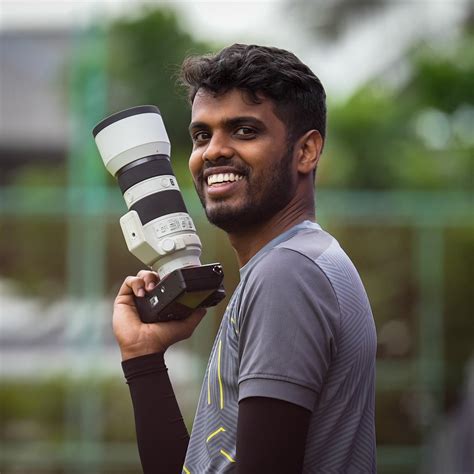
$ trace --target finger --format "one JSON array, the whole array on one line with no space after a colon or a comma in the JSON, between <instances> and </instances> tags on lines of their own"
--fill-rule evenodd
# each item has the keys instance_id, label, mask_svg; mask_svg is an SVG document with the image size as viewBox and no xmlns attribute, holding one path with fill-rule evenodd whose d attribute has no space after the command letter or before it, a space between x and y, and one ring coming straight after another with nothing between
<instances>
[{"instance_id":1,"label":"finger","mask_svg":"<svg viewBox=\"0 0 474 474\"><path fill-rule=\"evenodd\" d=\"M144 281L146 291L147 290L151 290L155 287L159 280L159 278L158 273L147 270L142 270L138 272L137 277L141 277Z\"/></svg>"},{"instance_id":2,"label":"finger","mask_svg":"<svg viewBox=\"0 0 474 474\"><path fill-rule=\"evenodd\" d=\"M132 276L128 276L124 281L119 291L118 296L128 296L134 294L140 297L145 295L145 281L141 278Z\"/></svg>"},{"instance_id":3,"label":"finger","mask_svg":"<svg viewBox=\"0 0 474 474\"><path fill-rule=\"evenodd\" d=\"M159 279L158 273L150 270L147 270L143 269L138 272L136 276L139 277L144 277L149 275L154 278Z\"/></svg>"}]
</instances>

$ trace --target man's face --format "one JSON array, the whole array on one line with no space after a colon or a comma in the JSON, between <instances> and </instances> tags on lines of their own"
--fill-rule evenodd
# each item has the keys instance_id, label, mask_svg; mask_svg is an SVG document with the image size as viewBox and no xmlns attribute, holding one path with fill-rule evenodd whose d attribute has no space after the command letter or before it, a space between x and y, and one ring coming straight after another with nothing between
<instances>
[{"instance_id":1,"label":"man's face","mask_svg":"<svg viewBox=\"0 0 474 474\"><path fill-rule=\"evenodd\" d=\"M264 222L286 206L295 192L296 184L296 172L293 162L292 150L288 150L286 125L275 115L273 102L269 99L263 98L260 104L254 104L240 91L235 89L225 94L217 96L203 90L198 91L193 103L190 131L193 142L193 149L189 162L189 167L193 177L195 186L209 221L227 232L234 232L247 229Z\"/></svg>"}]
</instances>

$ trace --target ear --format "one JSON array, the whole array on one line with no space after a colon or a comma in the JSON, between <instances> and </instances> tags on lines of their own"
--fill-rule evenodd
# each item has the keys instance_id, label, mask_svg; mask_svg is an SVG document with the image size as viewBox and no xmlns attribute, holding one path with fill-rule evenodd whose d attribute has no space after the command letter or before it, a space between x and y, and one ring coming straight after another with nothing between
<instances>
[{"instance_id":1,"label":"ear","mask_svg":"<svg viewBox=\"0 0 474 474\"><path fill-rule=\"evenodd\" d=\"M317 166L323 147L323 139L319 131L315 130L310 130L303 135L298 141L296 146L297 154L298 172L305 174L311 173Z\"/></svg>"}]
</instances>

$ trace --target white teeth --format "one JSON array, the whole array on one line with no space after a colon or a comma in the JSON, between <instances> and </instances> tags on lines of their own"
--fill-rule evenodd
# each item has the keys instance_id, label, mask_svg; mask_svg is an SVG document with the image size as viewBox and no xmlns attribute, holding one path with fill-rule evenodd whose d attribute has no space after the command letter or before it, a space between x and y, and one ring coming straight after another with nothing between
<instances>
[{"instance_id":1,"label":"white teeth","mask_svg":"<svg viewBox=\"0 0 474 474\"><path fill-rule=\"evenodd\" d=\"M243 179L243 176L241 175L236 174L232 173L218 173L220 174L215 174L208 176L207 181L207 182L209 186L213 184L226 182L230 182L239 181Z\"/></svg>"}]
</instances>

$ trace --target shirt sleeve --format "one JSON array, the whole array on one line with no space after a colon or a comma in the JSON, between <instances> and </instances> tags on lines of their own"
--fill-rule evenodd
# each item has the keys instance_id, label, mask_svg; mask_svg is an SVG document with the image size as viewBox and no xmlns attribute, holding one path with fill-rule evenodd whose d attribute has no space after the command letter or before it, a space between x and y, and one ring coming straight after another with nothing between
<instances>
[{"instance_id":1,"label":"shirt sleeve","mask_svg":"<svg viewBox=\"0 0 474 474\"><path fill-rule=\"evenodd\" d=\"M268 397L286 401L313 411L330 363L337 350L337 335L340 322L340 312L336 295L326 275L314 261L293 249L274 248L259 262L248 276L240 308L240 327L239 350L240 365L239 376L239 401L249 397Z\"/></svg>"}]
</instances>

